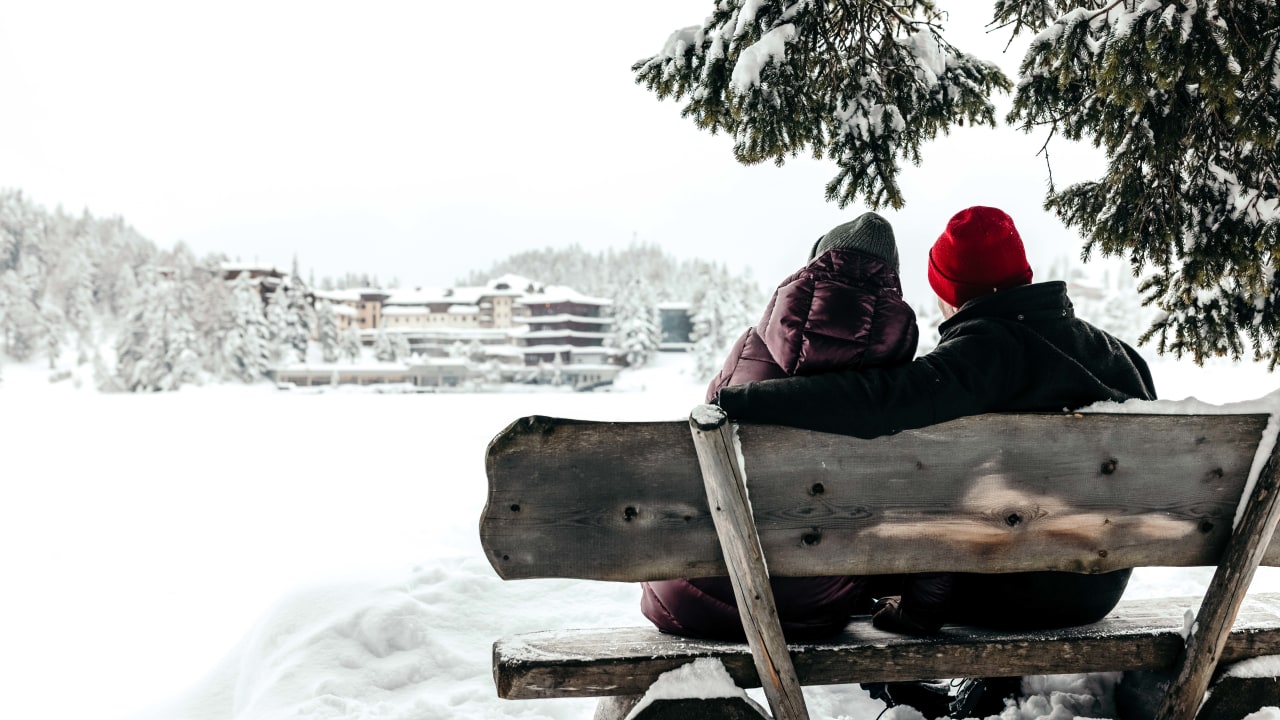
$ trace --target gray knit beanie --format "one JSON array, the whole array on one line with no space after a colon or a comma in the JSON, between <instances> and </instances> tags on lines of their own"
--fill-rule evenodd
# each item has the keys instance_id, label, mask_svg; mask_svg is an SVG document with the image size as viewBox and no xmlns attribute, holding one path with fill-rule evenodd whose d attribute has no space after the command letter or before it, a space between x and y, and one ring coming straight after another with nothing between
<instances>
[{"instance_id":1,"label":"gray knit beanie","mask_svg":"<svg viewBox=\"0 0 1280 720\"><path fill-rule=\"evenodd\" d=\"M892 265L896 271L899 267L899 257L892 227L886 219L873 212L867 212L853 220L835 227L818 240L811 251L810 260L827 251L836 248L857 250L886 261Z\"/></svg>"}]
</instances>

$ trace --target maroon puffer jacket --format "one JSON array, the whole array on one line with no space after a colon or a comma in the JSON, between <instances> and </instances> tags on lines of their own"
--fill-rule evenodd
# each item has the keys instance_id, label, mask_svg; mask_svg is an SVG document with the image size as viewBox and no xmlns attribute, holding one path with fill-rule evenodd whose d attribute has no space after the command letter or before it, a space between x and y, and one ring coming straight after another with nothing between
<instances>
[{"instance_id":1,"label":"maroon puffer jacket","mask_svg":"<svg viewBox=\"0 0 1280 720\"><path fill-rule=\"evenodd\" d=\"M919 337L914 313L903 297L897 271L887 262L855 250L833 249L819 256L782 282L773 294L758 325L745 331L731 350L722 370L711 383L706 396L709 402L723 386L796 375L810 375L829 371L905 363L913 358Z\"/></svg>"},{"instance_id":2,"label":"maroon puffer jacket","mask_svg":"<svg viewBox=\"0 0 1280 720\"><path fill-rule=\"evenodd\" d=\"M726 385L845 369L905 363L913 358L919 337L914 313L903 298L897 270L885 261L855 250L833 249L817 257L781 283L770 300L758 325L745 331L732 348L721 372L712 380L707 394L708 402ZM729 578L719 577L643 583L642 611L659 629L676 634L723 639L742 639L743 633ZM829 577L773 578L771 583L784 633L792 640L820 637L842 630L859 596L863 580L846 576Z\"/></svg>"}]
</instances>

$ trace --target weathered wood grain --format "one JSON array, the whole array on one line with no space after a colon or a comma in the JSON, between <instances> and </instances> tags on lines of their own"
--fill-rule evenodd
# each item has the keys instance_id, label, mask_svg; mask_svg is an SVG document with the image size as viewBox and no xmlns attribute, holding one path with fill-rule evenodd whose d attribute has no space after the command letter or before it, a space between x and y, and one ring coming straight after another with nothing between
<instances>
[{"instance_id":1,"label":"weathered wood grain","mask_svg":"<svg viewBox=\"0 0 1280 720\"><path fill-rule=\"evenodd\" d=\"M966 418L873 441L762 424L739 427L754 517L771 572L776 575L869 574L911 571L1003 572L1029 570L1104 572L1127 567L1217 565L1225 548L1236 506L1267 418L1263 415L992 414ZM628 581L727 574L685 422L622 423L586 422L534 416L516 421L491 441L485 460L491 488L479 531L487 557L502 578L559 577ZM1280 565L1280 546L1265 554L1263 564Z\"/></svg>"},{"instance_id":2,"label":"weathered wood grain","mask_svg":"<svg viewBox=\"0 0 1280 720\"><path fill-rule=\"evenodd\" d=\"M1280 508L1277 472L1280 467L1280 446L1272 448L1253 488L1245 509L1207 591L1192 633L1188 637L1181 667L1156 715L1156 720L1190 720L1195 717L1211 678L1218 665L1219 657L1254 574L1280 519Z\"/></svg>"},{"instance_id":3,"label":"weathered wood grain","mask_svg":"<svg viewBox=\"0 0 1280 720\"><path fill-rule=\"evenodd\" d=\"M938 637L918 638L881 632L864 619L854 620L842 634L827 642L789 645L798 677L803 685L837 684L942 677L1000 676L1171 668L1182 654L1183 610L1199 605L1199 597L1123 601L1109 617L1093 625L1053 631L1002 632L947 625ZM554 697L594 697L643 693L660 674L702 657L719 657L739 687L757 687L760 683L747 644L695 640L666 635L647 627L580 630L562 630L518 635L495 642L493 655L495 682L500 697L514 699ZM1250 594L1246 599L1220 656L1225 663L1280 652L1280 594Z\"/></svg>"},{"instance_id":4,"label":"weathered wood grain","mask_svg":"<svg viewBox=\"0 0 1280 720\"><path fill-rule=\"evenodd\" d=\"M779 720L809 720L807 708L784 638L744 482L740 470L732 430L723 411L713 406L703 406L714 413L709 417L699 417L699 408L690 419L689 424L717 534L727 564L740 618L773 717Z\"/></svg>"}]
</instances>

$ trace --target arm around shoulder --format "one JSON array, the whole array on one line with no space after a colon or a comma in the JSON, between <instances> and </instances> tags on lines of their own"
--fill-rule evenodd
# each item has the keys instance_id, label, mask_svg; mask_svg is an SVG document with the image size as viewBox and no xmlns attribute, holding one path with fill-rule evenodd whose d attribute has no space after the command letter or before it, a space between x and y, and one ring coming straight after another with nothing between
<instances>
[{"instance_id":1,"label":"arm around shoulder","mask_svg":"<svg viewBox=\"0 0 1280 720\"><path fill-rule=\"evenodd\" d=\"M1002 333L962 336L943 343L931 353L901 366L843 371L763 381L722 388L715 400L734 421L776 424L867 438L876 437L987 411L1000 405L1005 393L1019 382L1020 370L1015 361L1020 355L1007 346L1011 339Z\"/></svg>"}]
</instances>

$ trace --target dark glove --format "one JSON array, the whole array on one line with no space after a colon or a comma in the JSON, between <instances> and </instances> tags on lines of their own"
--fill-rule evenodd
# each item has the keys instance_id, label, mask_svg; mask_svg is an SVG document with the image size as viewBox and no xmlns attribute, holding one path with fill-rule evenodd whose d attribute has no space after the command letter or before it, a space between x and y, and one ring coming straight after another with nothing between
<instances>
[{"instance_id":1,"label":"dark glove","mask_svg":"<svg viewBox=\"0 0 1280 720\"><path fill-rule=\"evenodd\" d=\"M903 607L901 596L888 596L877 600L872 608L873 617L872 621L875 628L894 633L918 636L932 635L940 629L942 623L928 622L912 617Z\"/></svg>"}]
</instances>

